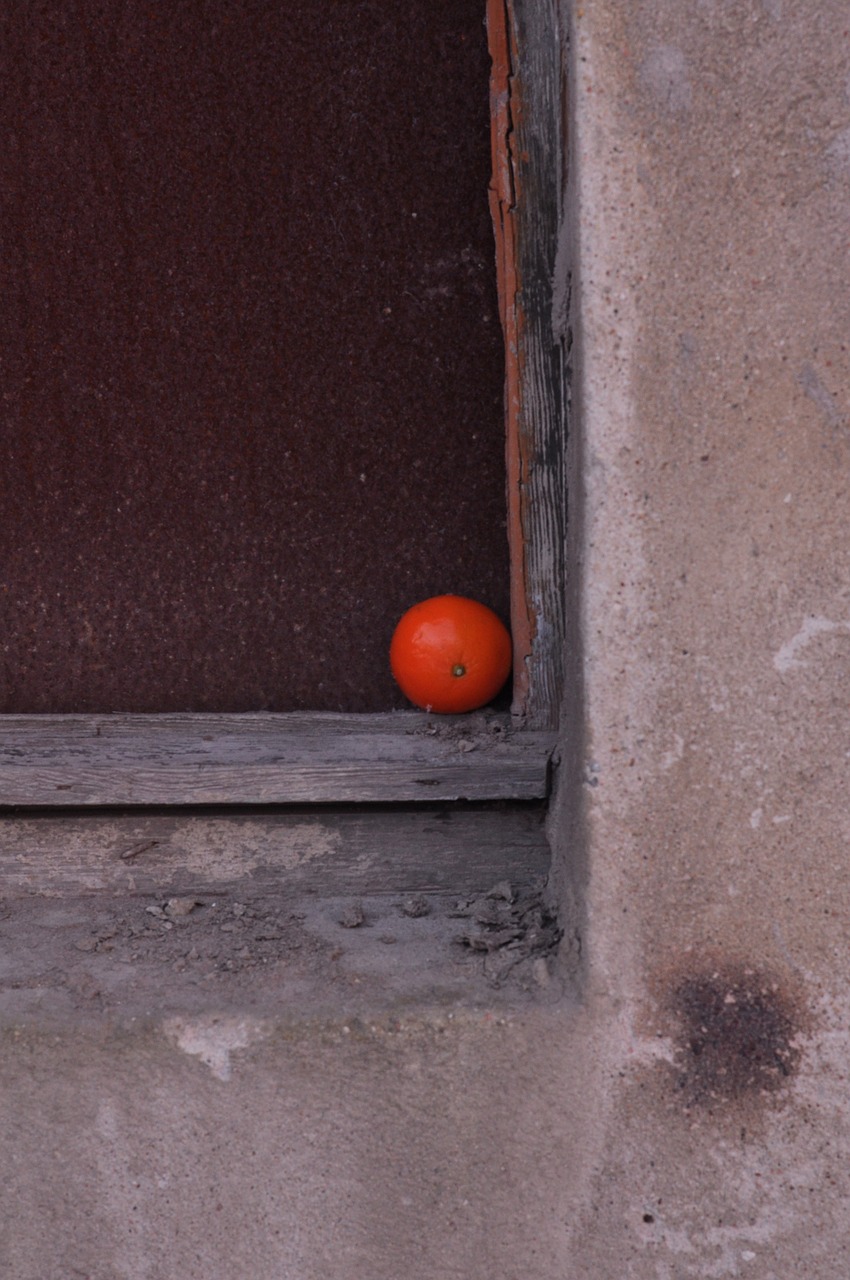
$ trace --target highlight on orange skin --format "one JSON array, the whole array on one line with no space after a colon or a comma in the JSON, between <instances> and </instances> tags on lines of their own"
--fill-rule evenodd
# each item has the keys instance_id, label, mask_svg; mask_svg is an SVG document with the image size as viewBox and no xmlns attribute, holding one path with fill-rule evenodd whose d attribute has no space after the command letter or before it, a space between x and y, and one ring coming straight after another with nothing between
<instances>
[{"instance_id":1,"label":"highlight on orange skin","mask_svg":"<svg viewBox=\"0 0 850 1280\"><path fill-rule=\"evenodd\" d=\"M510 674L512 655L511 637L498 616L486 606L474 600L454 595L442 595L419 603L406 612L397 625L390 647L390 662L394 678L407 698L421 709L442 714L460 714L483 707L498 694Z\"/></svg>"}]
</instances>

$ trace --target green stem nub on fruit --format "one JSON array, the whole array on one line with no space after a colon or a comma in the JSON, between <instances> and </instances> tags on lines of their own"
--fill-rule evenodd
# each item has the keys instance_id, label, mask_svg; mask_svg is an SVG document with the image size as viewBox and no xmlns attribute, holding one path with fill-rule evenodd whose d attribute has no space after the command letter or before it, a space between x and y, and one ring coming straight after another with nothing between
<instances>
[{"instance_id":1,"label":"green stem nub on fruit","mask_svg":"<svg viewBox=\"0 0 850 1280\"><path fill-rule=\"evenodd\" d=\"M455 664L452 669L452 675L455 677L463 677L466 673L466 669L463 665L459 664Z\"/></svg>"}]
</instances>

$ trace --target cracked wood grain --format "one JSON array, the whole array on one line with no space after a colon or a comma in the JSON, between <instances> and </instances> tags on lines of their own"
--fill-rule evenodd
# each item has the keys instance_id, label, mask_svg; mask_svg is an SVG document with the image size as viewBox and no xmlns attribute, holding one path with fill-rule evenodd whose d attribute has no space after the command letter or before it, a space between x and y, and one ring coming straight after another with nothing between
<instances>
[{"instance_id":1,"label":"cracked wood grain","mask_svg":"<svg viewBox=\"0 0 850 1280\"><path fill-rule=\"evenodd\" d=\"M491 63L491 129L492 177L489 196L496 243L498 294L506 351L505 400L507 435L508 509L512 588L511 610L514 645L514 713L530 726L555 728L562 694L566 503L565 480L566 411L564 349L553 323L553 284L561 212L564 142L562 71L557 41L551 35L560 26L556 0L488 0L487 18Z\"/></svg>"},{"instance_id":2,"label":"cracked wood grain","mask_svg":"<svg viewBox=\"0 0 850 1280\"><path fill-rule=\"evenodd\" d=\"M552 734L511 730L507 717L430 717L416 713L390 713L368 717L295 713L240 716L207 714L5 717L0 742L0 806L62 807L124 805L241 805L458 800L536 799L545 798L554 739Z\"/></svg>"},{"instance_id":3,"label":"cracked wood grain","mask_svg":"<svg viewBox=\"0 0 850 1280\"><path fill-rule=\"evenodd\" d=\"M242 888L245 892L366 893L484 892L499 880L524 885L547 873L549 856L541 805L471 806L429 805L389 810L342 808L236 812L194 810L118 813L82 810L72 814L8 815L0 820L0 897L6 900L27 896L153 894L164 900L177 895L206 895Z\"/></svg>"}]
</instances>

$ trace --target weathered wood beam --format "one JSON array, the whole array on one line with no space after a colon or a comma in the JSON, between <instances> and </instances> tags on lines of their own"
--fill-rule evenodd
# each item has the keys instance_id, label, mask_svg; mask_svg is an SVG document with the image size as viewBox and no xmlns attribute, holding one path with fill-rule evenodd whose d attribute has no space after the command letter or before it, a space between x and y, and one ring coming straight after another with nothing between
<instances>
[{"instance_id":1,"label":"weathered wood beam","mask_svg":"<svg viewBox=\"0 0 850 1280\"><path fill-rule=\"evenodd\" d=\"M438 892L481 892L502 879L522 885L547 872L549 859L542 805L431 806L387 810L341 809L233 812L188 811L119 813L85 812L0 817L0 898L102 894L174 895L231 891L330 895Z\"/></svg>"},{"instance_id":2,"label":"weathered wood beam","mask_svg":"<svg viewBox=\"0 0 850 1280\"><path fill-rule=\"evenodd\" d=\"M507 439L508 532L511 556L511 620L514 645L514 713L529 727L556 728L563 690L565 634L564 605L566 525L566 398L565 345L554 315L553 285L562 213L564 178L564 100L557 0L487 0L487 22L491 61L491 114L492 170L490 206L495 235L499 302L505 341L505 404Z\"/></svg>"},{"instance_id":3,"label":"weathered wood beam","mask_svg":"<svg viewBox=\"0 0 850 1280\"><path fill-rule=\"evenodd\" d=\"M279 715L5 716L0 725L0 807L203 805L257 805L319 803L538 799L546 796L554 735L540 732L511 731L508 717L431 717L417 713L393 713L371 716L296 713Z\"/></svg>"}]
</instances>

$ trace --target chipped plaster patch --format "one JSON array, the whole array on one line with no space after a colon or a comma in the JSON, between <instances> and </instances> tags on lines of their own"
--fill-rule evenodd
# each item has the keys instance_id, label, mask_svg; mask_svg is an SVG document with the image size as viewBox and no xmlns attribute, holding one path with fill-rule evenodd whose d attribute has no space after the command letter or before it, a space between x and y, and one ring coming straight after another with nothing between
<instances>
[{"instance_id":1,"label":"chipped plaster patch","mask_svg":"<svg viewBox=\"0 0 850 1280\"><path fill-rule=\"evenodd\" d=\"M805 619L799 631L777 651L773 658L773 666L781 674L795 668L805 667L809 664L797 657L798 652L805 648L820 634L838 631L850 632L850 622L833 620L820 616L812 616Z\"/></svg>"},{"instance_id":2,"label":"chipped plaster patch","mask_svg":"<svg viewBox=\"0 0 850 1280\"><path fill-rule=\"evenodd\" d=\"M683 53L677 48L665 45L652 50L646 57L641 67L641 79L654 98L670 111L676 113L686 111L691 107L692 91L687 62Z\"/></svg>"},{"instance_id":3,"label":"chipped plaster patch","mask_svg":"<svg viewBox=\"0 0 850 1280\"><path fill-rule=\"evenodd\" d=\"M163 1026L166 1037L186 1054L199 1057L217 1079L226 1082L232 1077L231 1053L239 1049L243 1049L266 1037L267 1032L261 1023L249 1019L218 1016L196 1019L173 1018L166 1021Z\"/></svg>"},{"instance_id":4,"label":"chipped plaster patch","mask_svg":"<svg viewBox=\"0 0 850 1280\"><path fill-rule=\"evenodd\" d=\"M235 833L224 824L197 819L179 824L171 838L170 845L183 856L187 869L195 875L214 881L241 877L260 866L277 867L288 871L333 853L340 843L340 834L320 822L306 822L302 824L272 828L260 823L241 824Z\"/></svg>"}]
</instances>

